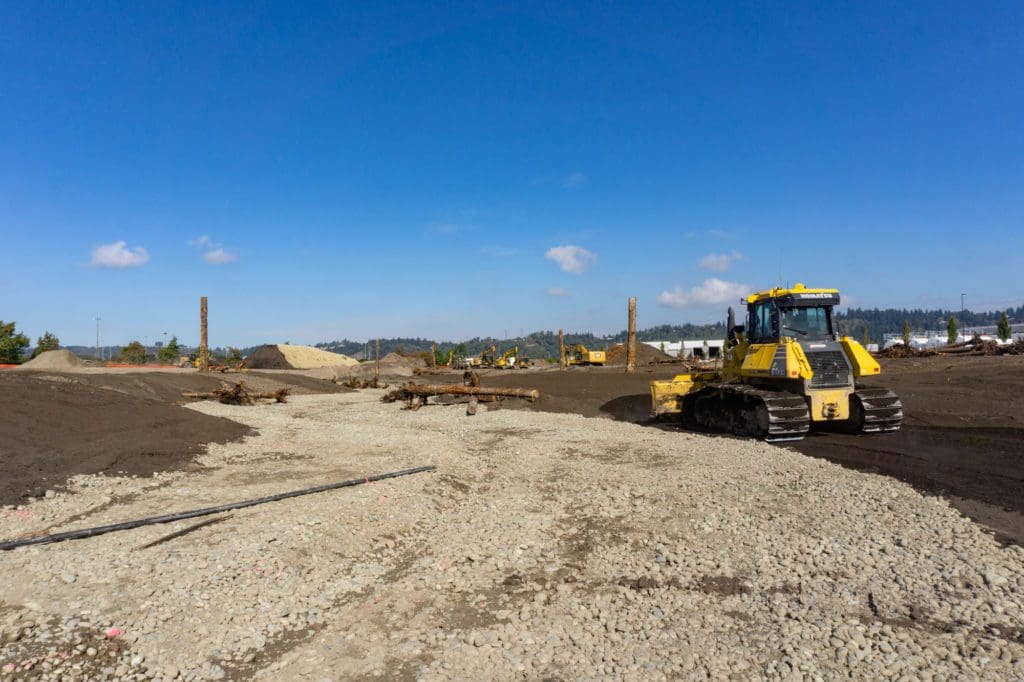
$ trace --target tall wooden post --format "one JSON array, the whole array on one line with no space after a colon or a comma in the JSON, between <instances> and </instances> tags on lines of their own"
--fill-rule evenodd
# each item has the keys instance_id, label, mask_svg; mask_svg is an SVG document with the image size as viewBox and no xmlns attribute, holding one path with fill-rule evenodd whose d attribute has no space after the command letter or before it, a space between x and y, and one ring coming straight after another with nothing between
<instances>
[{"instance_id":1,"label":"tall wooden post","mask_svg":"<svg viewBox=\"0 0 1024 682\"><path fill-rule=\"evenodd\" d=\"M379 337L376 341L376 350L375 373L375 380L379 383L381 372L380 343L380 340Z\"/></svg>"},{"instance_id":2,"label":"tall wooden post","mask_svg":"<svg viewBox=\"0 0 1024 682\"><path fill-rule=\"evenodd\" d=\"M436 342L432 342L431 363L431 367L436 369Z\"/></svg>"},{"instance_id":3,"label":"tall wooden post","mask_svg":"<svg viewBox=\"0 0 1024 682\"><path fill-rule=\"evenodd\" d=\"M566 362L564 340L563 330L559 329L558 335L559 339L559 364L560 370L566 370Z\"/></svg>"},{"instance_id":4,"label":"tall wooden post","mask_svg":"<svg viewBox=\"0 0 1024 682\"><path fill-rule=\"evenodd\" d=\"M200 347L199 351L200 355L200 371L208 371L209 367L208 348L208 302L206 296L202 296L200 308L201 325L200 336Z\"/></svg>"},{"instance_id":5,"label":"tall wooden post","mask_svg":"<svg viewBox=\"0 0 1024 682\"><path fill-rule=\"evenodd\" d=\"M630 296L628 306L628 334L626 352L626 373L634 373L636 369L637 340L636 339L636 298Z\"/></svg>"}]
</instances>

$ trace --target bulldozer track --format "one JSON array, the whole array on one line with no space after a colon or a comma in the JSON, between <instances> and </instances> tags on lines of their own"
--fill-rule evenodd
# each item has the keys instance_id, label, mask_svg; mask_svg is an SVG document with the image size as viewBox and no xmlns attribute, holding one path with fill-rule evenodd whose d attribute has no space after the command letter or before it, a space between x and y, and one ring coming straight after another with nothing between
<instances>
[{"instance_id":1,"label":"bulldozer track","mask_svg":"<svg viewBox=\"0 0 1024 682\"><path fill-rule=\"evenodd\" d=\"M852 402L857 401L860 405L855 411L859 410L859 431L863 433L878 433L891 432L899 430L903 419L902 402L896 393L887 388L859 388L854 393Z\"/></svg>"},{"instance_id":2,"label":"bulldozer track","mask_svg":"<svg viewBox=\"0 0 1024 682\"><path fill-rule=\"evenodd\" d=\"M701 426L742 436L759 438L769 442L797 441L804 438L810 427L810 415L806 402L802 396L786 392L773 391L744 384L711 384L695 394L691 400L694 417Z\"/></svg>"}]
</instances>

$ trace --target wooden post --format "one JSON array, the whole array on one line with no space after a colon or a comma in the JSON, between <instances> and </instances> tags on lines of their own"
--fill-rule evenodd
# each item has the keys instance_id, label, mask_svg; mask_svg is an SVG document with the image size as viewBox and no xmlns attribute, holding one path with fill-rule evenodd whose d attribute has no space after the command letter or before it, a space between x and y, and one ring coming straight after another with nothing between
<instances>
[{"instance_id":1,"label":"wooden post","mask_svg":"<svg viewBox=\"0 0 1024 682\"><path fill-rule=\"evenodd\" d=\"M375 373L375 380L379 382L381 373L380 352L380 340L379 337L376 341L376 350Z\"/></svg>"},{"instance_id":2,"label":"wooden post","mask_svg":"<svg viewBox=\"0 0 1024 682\"><path fill-rule=\"evenodd\" d=\"M630 297L628 305L628 334L626 352L626 373L634 373L636 369L637 340L636 339L636 297Z\"/></svg>"},{"instance_id":3,"label":"wooden post","mask_svg":"<svg viewBox=\"0 0 1024 682\"><path fill-rule=\"evenodd\" d=\"M559 329L558 335L559 339L559 364L560 370L566 370L566 362L564 340L563 330Z\"/></svg>"},{"instance_id":4,"label":"wooden post","mask_svg":"<svg viewBox=\"0 0 1024 682\"><path fill-rule=\"evenodd\" d=\"M208 350L208 302L206 296L202 296L200 308L201 325L200 336L200 371L208 371L209 367Z\"/></svg>"},{"instance_id":5,"label":"wooden post","mask_svg":"<svg viewBox=\"0 0 1024 682\"><path fill-rule=\"evenodd\" d=\"M430 363L432 368L436 369L436 342L432 342L431 363Z\"/></svg>"}]
</instances>

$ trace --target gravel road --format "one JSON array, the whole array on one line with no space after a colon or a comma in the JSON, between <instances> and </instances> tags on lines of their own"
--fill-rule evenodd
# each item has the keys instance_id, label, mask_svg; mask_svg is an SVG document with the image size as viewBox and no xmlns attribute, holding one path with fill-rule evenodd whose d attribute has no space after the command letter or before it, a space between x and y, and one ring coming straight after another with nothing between
<instances>
[{"instance_id":1,"label":"gravel road","mask_svg":"<svg viewBox=\"0 0 1024 682\"><path fill-rule=\"evenodd\" d=\"M252 425L259 435L209 448L198 472L168 472L145 478L76 477L69 490L0 513L0 537L89 526L243 499L422 464L436 464L438 471L236 511L232 517L152 547L143 546L195 520L0 554L0 679L328 679L364 677L447 679L741 678L1007 678L1024 676L1024 549L1001 545L942 501L889 478L862 473L762 443L663 431L610 420L510 410L485 411L468 418L462 406L430 406L413 413L379 401L379 390L337 395L296 396L286 404L245 408L206 403L191 408Z\"/></svg>"}]
</instances>

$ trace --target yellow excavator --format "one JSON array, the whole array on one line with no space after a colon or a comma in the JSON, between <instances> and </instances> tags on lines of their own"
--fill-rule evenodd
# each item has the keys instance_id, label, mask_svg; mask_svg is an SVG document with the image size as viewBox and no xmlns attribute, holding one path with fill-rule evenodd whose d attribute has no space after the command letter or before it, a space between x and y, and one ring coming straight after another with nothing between
<instances>
[{"instance_id":1,"label":"yellow excavator","mask_svg":"<svg viewBox=\"0 0 1024 682\"><path fill-rule=\"evenodd\" d=\"M518 346L513 346L502 353L493 363L494 368L501 369L509 369L524 368L528 366L528 360L524 357L520 357Z\"/></svg>"},{"instance_id":2,"label":"yellow excavator","mask_svg":"<svg viewBox=\"0 0 1024 682\"><path fill-rule=\"evenodd\" d=\"M605 351L590 351L582 344L577 344L572 346L566 346L564 350L565 354L565 361L566 365L588 365L603 366L606 361L606 355Z\"/></svg>"},{"instance_id":3,"label":"yellow excavator","mask_svg":"<svg viewBox=\"0 0 1024 682\"><path fill-rule=\"evenodd\" d=\"M840 300L838 289L810 289L799 283L791 288L777 288L752 294L746 298L747 312L746 325L736 325L732 308L728 309L727 345L721 369L680 375L669 381L651 381L652 413L655 418L677 417L692 426L775 442L803 439L812 424L833 423L859 433L894 432L900 428L903 416L901 399L891 389L858 385L857 379L880 375L880 365L856 340L835 333L832 312Z\"/></svg>"}]
</instances>

